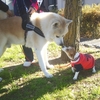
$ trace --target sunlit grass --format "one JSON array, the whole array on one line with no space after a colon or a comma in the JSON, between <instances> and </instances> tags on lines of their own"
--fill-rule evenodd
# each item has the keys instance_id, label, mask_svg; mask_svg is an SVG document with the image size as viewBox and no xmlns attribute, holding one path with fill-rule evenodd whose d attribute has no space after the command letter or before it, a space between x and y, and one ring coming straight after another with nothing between
<instances>
[{"instance_id":1,"label":"sunlit grass","mask_svg":"<svg viewBox=\"0 0 100 100\"><path fill-rule=\"evenodd\" d=\"M71 68L65 63L65 65L61 64L56 64L54 69L48 69L48 71L54 75L54 77L49 79L46 78L40 68L37 62L32 65L28 68L24 68L22 65L24 60L24 54L22 53L22 49L18 46L13 45L12 48L8 49L0 59L0 67L3 67L4 69L5 70L0 73L0 77L4 78L2 82L0 82L0 100L99 100L100 98L100 53L98 48L98 50L93 48L88 48L81 46L80 48L80 52L92 54L95 57L96 61L96 65L97 73L95 74L92 73L91 70L81 72L77 81L73 81L72 79L74 74L71 72ZM53 43L51 43L48 48L48 54L50 55L48 56L53 58L59 56L62 48Z\"/></svg>"},{"instance_id":2,"label":"sunlit grass","mask_svg":"<svg viewBox=\"0 0 100 100\"><path fill-rule=\"evenodd\" d=\"M24 59L24 55L22 49L22 47L18 45L19 46L12 45L12 47L11 48L7 48L6 50L0 59L0 67L11 64L12 62L12 64L15 63L21 63Z\"/></svg>"}]
</instances>

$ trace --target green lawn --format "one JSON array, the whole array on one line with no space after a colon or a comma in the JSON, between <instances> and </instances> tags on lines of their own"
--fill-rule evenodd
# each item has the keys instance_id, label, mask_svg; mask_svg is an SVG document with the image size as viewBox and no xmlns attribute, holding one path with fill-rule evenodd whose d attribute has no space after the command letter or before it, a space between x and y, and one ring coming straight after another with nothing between
<instances>
[{"instance_id":1,"label":"green lawn","mask_svg":"<svg viewBox=\"0 0 100 100\"><path fill-rule=\"evenodd\" d=\"M60 47L57 46L53 43L51 43L48 48L49 59L50 58L54 58L49 61L56 66L55 67L54 69L48 69L50 73L51 73L55 76L53 78L47 79L44 75L42 71L41 71L37 61L37 58L35 57L36 62L29 67L30 68L25 68L22 66L24 59L24 55L23 55L21 47L13 45L12 48L6 50L6 51L2 57L0 59L0 67L3 67L4 69L5 70L0 73L0 77L4 78L2 82L0 82L0 100L100 100L100 50L98 49L99 50L92 48L87 48L82 46L80 47L80 51L85 53L86 52L91 54L95 57L96 61L96 65L97 73L93 74L92 74L91 70L81 72L77 81L73 81L72 79L74 74L72 73L70 65L65 63L59 58L60 54Z\"/></svg>"}]
</instances>

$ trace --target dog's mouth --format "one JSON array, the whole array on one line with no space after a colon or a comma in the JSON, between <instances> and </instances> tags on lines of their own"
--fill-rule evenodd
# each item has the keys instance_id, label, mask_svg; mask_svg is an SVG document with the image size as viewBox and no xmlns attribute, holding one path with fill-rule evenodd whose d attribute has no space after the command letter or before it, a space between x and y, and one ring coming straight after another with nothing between
<instances>
[{"instance_id":1,"label":"dog's mouth","mask_svg":"<svg viewBox=\"0 0 100 100\"><path fill-rule=\"evenodd\" d=\"M63 37L61 36L55 36L54 40L56 44L62 47L64 46Z\"/></svg>"},{"instance_id":2,"label":"dog's mouth","mask_svg":"<svg viewBox=\"0 0 100 100\"><path fill-rule=\"evenodd\" d=\"M72 61L77 61L79 59L80 55L79 56L73 59L70 60Z\"/></svg>"},{"instance_id":3,"label":"dog's mouth","mask_svg":"<svg viewBox=\"0 0 100 100\"><path fill-rule=\"evenodd\" d=\"M65 46L62 42L60 45L63 49Z\"/></svg>"}]
</instances>

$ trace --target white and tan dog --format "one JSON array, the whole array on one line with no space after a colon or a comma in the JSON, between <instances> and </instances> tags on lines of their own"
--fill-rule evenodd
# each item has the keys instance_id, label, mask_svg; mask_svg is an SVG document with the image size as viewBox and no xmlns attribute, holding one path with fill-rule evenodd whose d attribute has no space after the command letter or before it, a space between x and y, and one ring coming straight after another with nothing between
<instances>
[{"instance_id":1,"label":"white and tan dog","mask_svg":"<svg viewBox=\"0 0 100 100\"><path fill-rule=\"evenodd\" d=\"M7 13L4 12L0 10L0 20L5 19L8 17ZM2 68L0 68L0 72L1 72L5 69ZM1 83L2 79L0 76L0 81Z\"/></svg>"},{"instance_id":2,"label":"white and tan dog","mask_svg":"<svg viewBox=\"0 0 100 100\"><path fill-rule=\"evenodd\" d=\"M47 12L43 13L33 13L31 17L30 18L30 22L31 20L32 24L39 28L43 33L45 37L43 37L39 35L33 31L28 31L27 34L26 39L26 43L24 37L25 32L22 28L22 21L21 17L16 17L18 16L8 18L6 19L0 20L0 57L6 49L6 48L11 46L11 44L18 44L25 45L25 46L30 48L34 48L36 54L39 62L40 67L43 72L47 78L53 77L53 75L48 72L47 69L48 68L53 68L53 65L50 65L48 62L47 52L47 48L48 42L52 42L53 41L58 44L58 45L63 44L63 37L68 31L68 27L72 20L65 19L65 18L55 13Z\"/></svg>"},{"instance_id":3,"label":"white and tan dog","mask_svg":"<svg viewBox=\"0 0 100 100\"><path fill-rule=\"evenodd\" d=\"M77 80L79 72L84 69L87 70L87 69L91 69L92 67L92 72L95 73L96 72L95 67L95 62L94 57L88 54L84 54L77 52L76 51L74 47L68 47L64 46L62 49L67 55L71 61L72 71L73 72L75 72L75 74L73 78L73 80Z\"/></svg>"}]
</instances>

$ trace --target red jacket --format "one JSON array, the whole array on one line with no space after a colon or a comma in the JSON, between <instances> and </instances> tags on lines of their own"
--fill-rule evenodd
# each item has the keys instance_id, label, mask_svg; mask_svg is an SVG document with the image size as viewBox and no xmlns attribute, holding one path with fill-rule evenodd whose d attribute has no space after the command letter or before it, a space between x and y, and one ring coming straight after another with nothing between
<instances>
[{"instance_id":1,"label":"red jacket","mask_svg":"<svg viewBox=\"0 0 100 100\"><path fill-rule=\"evenodd\" d=\"M93 56L92 56L88 54L84 54L80 53L79 57L79 61L77 62L71 61L72 68L73 67L75 67L76 71L79 71L83 69L89 69L93 68L95 64L95 60L94 60Z\"/></svg>"},{"instance_id":2,"label":"red jacket","mask_svg":"<svg viewBox=\"0 0 100 100\"><path fill-rule=\"evenodd\" d=\"M39 8L37 0L14 0L13 4L14 6L14 14L17 16L22 16L27 13L28 9L29 11L30 6L34 7L37 11Z\"/></svg>"}]
</instances>

